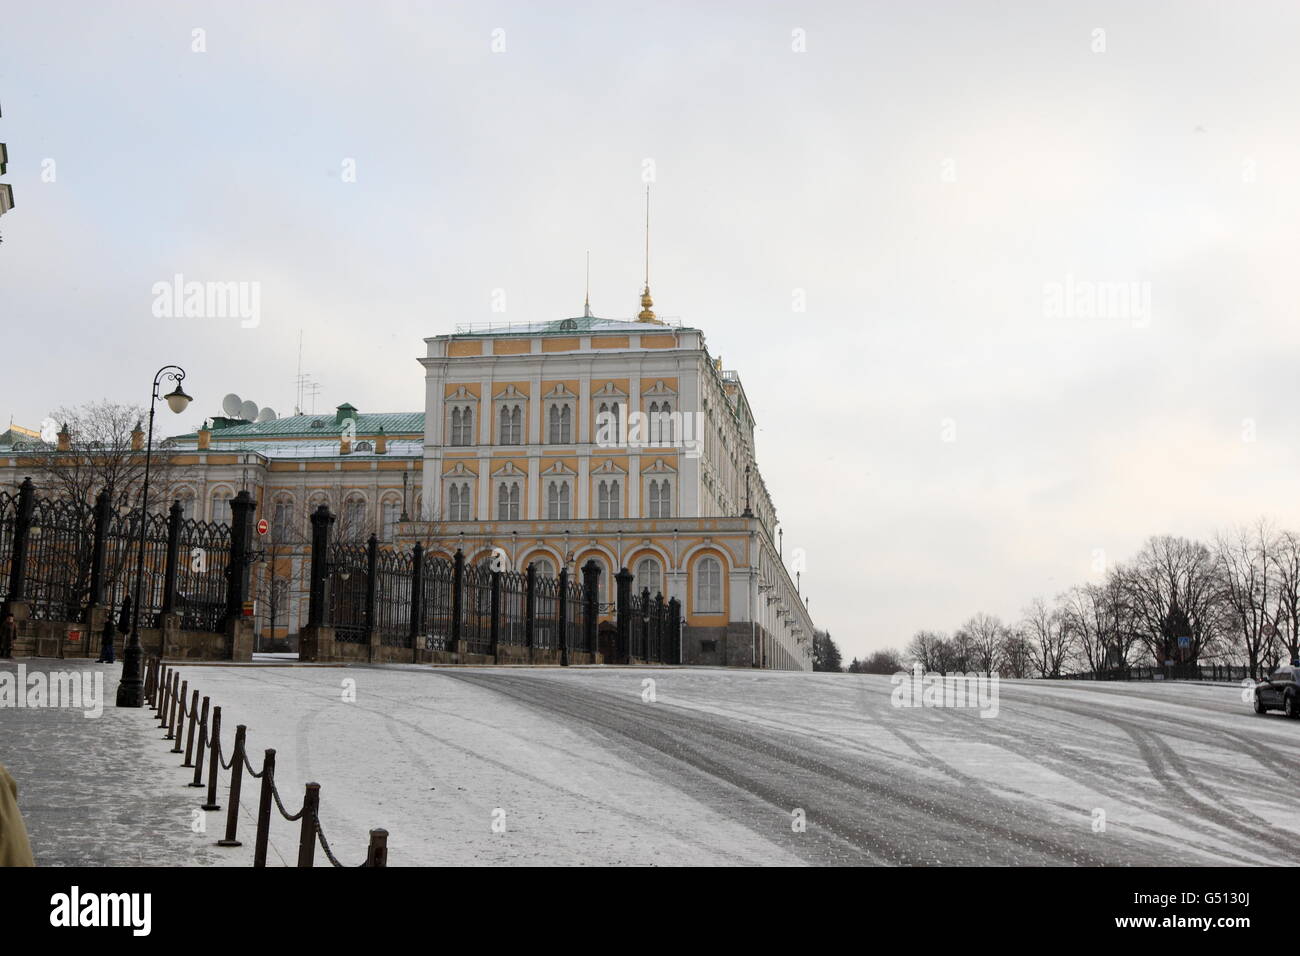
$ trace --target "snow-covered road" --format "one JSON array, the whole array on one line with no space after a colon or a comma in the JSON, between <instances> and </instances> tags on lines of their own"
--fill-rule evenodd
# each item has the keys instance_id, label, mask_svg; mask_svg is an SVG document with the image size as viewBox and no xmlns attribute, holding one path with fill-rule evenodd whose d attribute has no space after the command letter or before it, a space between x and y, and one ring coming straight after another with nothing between
<instances>
[{"instance_id":1,"label":"snow-covered road","mask_svg":"<svg viewBox=\"0 0 1300 956\"><path fill-rule=\"evenodd\" d=\"M255 765L263 747L276 747L280 788L294 810L307 780L321 782L321 820L335 851L348 862L361 862L369 827L389 829L390 864L719 863L1199 864L1272 862L1300 833L1295 766L1300 723L1252 714L1236 686L1001 682L998 715L981 719L977 710L891 707L888 677L699 669L188 666L180 674L223 707L227 740L235 723L246 723ZM192 863L247 863L252 848L212 849L225 814L209 814L207 834L190 833L185 815L169 804L156 825L170 828L153 853ZM158 778L171 776L178 807L197 801L162 743L128 720L115 733L134 735ZM298 825L275 820L272 862L294 861ZM250 845L258 785L245 779L241 836ZM69 863L76 855L46 847L45 855ZM24 730L51 713L27 711ZM48 839L71 839L65 822ZM138 799L156 801L157 780ZM32 828L39 857L43 832Z\"/></svg>"}]
</instances>

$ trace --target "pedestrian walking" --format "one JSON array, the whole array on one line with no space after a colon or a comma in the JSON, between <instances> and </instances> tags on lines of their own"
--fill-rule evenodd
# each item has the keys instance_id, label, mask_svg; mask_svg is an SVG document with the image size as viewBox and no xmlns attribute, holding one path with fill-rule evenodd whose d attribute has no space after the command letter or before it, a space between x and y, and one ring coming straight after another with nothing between
<instances>
[{"instance_id":1,"label":"pedestrian walking","mask_svg":"<svg viewBox=\"0 0 1300 956\"><path fill-rule=\"evenodd\" d=\"M0 658L12 658L14 646L18 636L18 630L15 618L11 610L6 607L3 613L3 618L0 622Z\"/></svg>"},{"instance_id":2,"label":"pedestrian walking","mask_svg":"<svg viewBox=\"0 0 1300 956\"><path fill-rule=\"evenodd\" d=\"M101 648L98 663L115 663L114 644L114 637L115 629L112 608L110 604L101 634Z\"/></svg>"},{"instance_id":3,"label":"pedestrian walking","mask_svg":"<svg viewBox=\"0 0 1300 956\"><path fill-rule=\"evenodd\" d=\"M121 606L117 626L117 630L119 634L126 635L130 633L132 622L132 598L128 593L124 598Z\"/></svg>"}]
</instances>

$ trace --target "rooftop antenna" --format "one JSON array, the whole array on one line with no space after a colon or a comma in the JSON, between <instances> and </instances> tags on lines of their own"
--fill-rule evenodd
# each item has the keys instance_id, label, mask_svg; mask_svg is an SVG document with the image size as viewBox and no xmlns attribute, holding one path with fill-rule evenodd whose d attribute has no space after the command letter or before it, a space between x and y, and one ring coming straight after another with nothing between
<instances>
[{"instance_id":1,"label":"rooftop antenna","mask_svg":"<svg viewBox=\"0 0 1300 956\"><path fill-rule=\"evenodd\" d=\"M658 324L658 320L651 308L653 304L649 287L649 253L650 231L650 187L647 183L646 192L645 275L645 286L641 298L642 310L638 316L638 321Z\"/></svg>"},{"instance_id":2,"label":"rooftop antenna","mask_svg":"<svg viewBox=\"0 0 1300 956\"><path fill-rule=\"evenodd\" d=\"M300 327L299 336L298 358L296 379L297 391L295 405L295 415L301 415L303 375L302 370L303 336L303 332Z\"/></svg>"},{"instance_id":3,"label":"rooftop antenna","mask_svg":"<svg viewBox=\"0 0 1300 956\"><path fill-rule=\"evenodd\" d=\"M589 297L590 265L590 253L588 249L586 256L586 286L584 308L584 317L588 318L592 317L590 306Z\"/></svg>"}]
</instances>

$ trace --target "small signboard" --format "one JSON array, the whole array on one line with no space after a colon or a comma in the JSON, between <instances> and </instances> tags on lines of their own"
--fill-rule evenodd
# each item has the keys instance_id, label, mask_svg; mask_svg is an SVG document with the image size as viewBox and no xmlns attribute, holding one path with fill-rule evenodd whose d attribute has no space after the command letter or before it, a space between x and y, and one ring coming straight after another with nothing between
<instances>
[{"instance_id":1,"label":"small signboard","mask_svg":"<svg viewBox=\"0 0 1300 956\"><path fill-rule=\"evenodd\" d=\"M269 524L266 518L262 518L257 521L256 529L259 535L265 536L269 530Z\"/></svg>"},{"instance_id":2,"label":"small signboard","mask_svg":"<svg viewBox=\"0 0 1300 956\"><path fill-rule=\"evenodd\" d=\"M252 617L254 614L255 602L251 601L244 601L242 608L242 615L245 617Z\"/></svg>"},{"instance_id":3,"label":"small signboard","mask_svg":"<svg viewBox=\"0 0 1300 956\"><path fill-rule=\"evenodd\" d=\"M81 631L75 629L67 631L67 641L73 643L79 643L81 640Z\"/></svg>"},{"instance_id":4,"label":"small signboard","mask_svg":"<svg viewBox=\"0 0 1300 956\"><path fill-rule=\"evenodd\" d=\"M1190 647L1191 640L1190 636L1179 636L1178 641L1179 647L1185 649Z\"/></svg>"}]
</instances>

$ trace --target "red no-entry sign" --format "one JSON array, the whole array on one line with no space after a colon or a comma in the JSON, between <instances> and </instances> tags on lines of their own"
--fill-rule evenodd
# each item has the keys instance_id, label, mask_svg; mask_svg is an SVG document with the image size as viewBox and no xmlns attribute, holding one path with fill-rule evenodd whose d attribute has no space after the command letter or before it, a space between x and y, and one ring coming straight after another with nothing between
<instances>
[{"instance_id":1,"label":"red no-entry sign","mask_svg":"<svg viewBox=\"0 0 1300 956\"><path fill-rule=\"evenodd\" d=\"M265 535L268 533L269 527L268 521L264 518L258 520L256 528L259 535Z\"/></svg>"}]
</instances>

